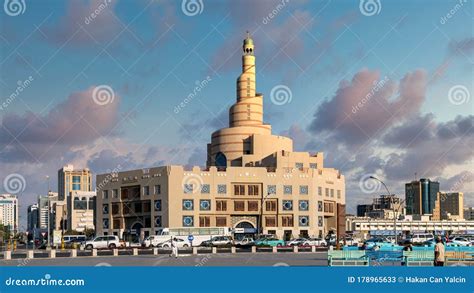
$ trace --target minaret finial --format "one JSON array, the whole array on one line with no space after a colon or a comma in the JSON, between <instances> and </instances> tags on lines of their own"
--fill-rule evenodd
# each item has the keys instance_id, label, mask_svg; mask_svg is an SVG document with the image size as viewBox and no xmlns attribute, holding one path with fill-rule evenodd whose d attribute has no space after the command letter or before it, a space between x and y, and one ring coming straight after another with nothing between
<instances>
[{"instance_id":1,"label":"minaret finial","mask_svg":"<svg viewBox=\"0 0 474 293\"><path fill-rule=\"evenodd\" d=\"M246 34L247 32L247 38L250 38L250 33L247 29Z\"/></svg>"}]
</instances>

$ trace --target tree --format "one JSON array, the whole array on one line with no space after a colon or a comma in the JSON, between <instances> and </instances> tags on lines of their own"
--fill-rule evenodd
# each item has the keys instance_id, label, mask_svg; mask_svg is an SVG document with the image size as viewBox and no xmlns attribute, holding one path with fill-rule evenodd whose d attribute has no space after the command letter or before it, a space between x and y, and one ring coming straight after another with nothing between
<instances>
[{"instance_id":1,"label":"tree","mask_svg":"<svg viewBox=\"0 0 474 293\"><path fill-rule=\"evenodd\" d=\"M87 238L93 237L95 234L95 230L90 228L86 228L84 231L84 235L85 234Z\"/></svg>"}]
</instances>

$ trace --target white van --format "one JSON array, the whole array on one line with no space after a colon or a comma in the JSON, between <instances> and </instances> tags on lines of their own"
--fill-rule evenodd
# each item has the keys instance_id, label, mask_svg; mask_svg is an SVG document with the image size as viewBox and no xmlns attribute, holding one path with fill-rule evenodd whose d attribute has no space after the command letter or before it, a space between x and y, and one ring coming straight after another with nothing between
<instances>
[{"instance_id":1,"label":"white van","mask_svg":"<svg viewBox=\"0 0 474 293\"><path fill-rule=\"evenodd\" d=\"M410 239L411 243L416 244L424 243L426 241L434 238L433 234L429 233L414 233Z\"/></svg>"},{"instance_id":2,"label":"white van","mask_svg":"<svg viewBox=\"0 0 474 293\"><path fill-rule=\"evenodd\" d=\"M64 236L63 237L64 243L71 243L75 242L78 243L86 241L86 236L84 235L66 235Z\"/></svg>"},{"instance_id":3,"label":"white van","mask_svg":"<svg viewBox=\"0 0 474 293\"><path fill-rule=\"evenodd\" d=\"M120 247L120 244L118 236L110 235L106 236L98 236L96 237L92 240L87 241L82 244L83 248L88 249L94 249L107 248L112 249Z\"/></svg>"}]
</instances>

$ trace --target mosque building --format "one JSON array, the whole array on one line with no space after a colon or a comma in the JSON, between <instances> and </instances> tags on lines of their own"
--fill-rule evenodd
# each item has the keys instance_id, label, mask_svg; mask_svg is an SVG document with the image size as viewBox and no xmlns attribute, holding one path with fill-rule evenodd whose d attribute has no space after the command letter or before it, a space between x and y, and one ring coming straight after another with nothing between
<instances>
[{"instance_id":1,"label":"mosque building","mask_svg":"<svg viewBox=\"0 0 474 293\"><path fill-rule=\"evenodd\" d=\"M324 167L323 153L294 152L292 138L272 134L272 126L263 122L263 94L256 92L256 62L254 41L248 34L242 44L242 72L237 80L237 91L236 102L229 108L229 126L212 132L211 141L207 146L207 168L194 167L188 171L182 166L172 165L97 175L96 235L117 235L121 237L132 234L143 237L159 233L164 228L228 227L235 233L235 237L252 234L273 234L281 240L299 236L314 237L323 237L329 233L345 234L345 178L338 170Z\"/></svg>"}]
</instances>

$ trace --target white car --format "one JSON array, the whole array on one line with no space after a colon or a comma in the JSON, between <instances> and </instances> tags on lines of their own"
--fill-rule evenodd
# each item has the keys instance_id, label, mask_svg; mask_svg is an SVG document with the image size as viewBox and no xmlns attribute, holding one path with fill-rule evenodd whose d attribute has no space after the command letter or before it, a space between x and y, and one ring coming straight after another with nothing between
<instances>
[{"instance_id":1,"label":"white car","mask_svg":"<svg viewBox=\"0 0 474 293\"><path fill-rule=\"evenodd\" d=\"M326 246L327 244L325 240L321 238L310 238L305 241L304 241L302 245L305 246Z\"/></svg>"},{"instance_id":2,"label":"white car","mask_svg":"<svg viewBox=\"0 0 474 293\"><path fill-rule=\"evenodd\" d=\"M451 239L451 243L454 244L456 244L460 246L470 246L473 244L469 240L463 237L455 237Z\"/></svg>"},{"instance_id":3,"label":"white car","mask_svg":"<svg viewBox=\"0 0 474 293\"><path fill-rule=\"evenodd\" d=\"M143 240L142 245L144 247L157 247L161 242L162 244L163 240L162 238L160 239L161 236L152 235L147 237Z\"/></svg>"},{"instance_id":4,"label":"white car","mask_svg":"<svg viewBox=\"0 0 474 293\"><path fill-rule=\"evenodd\" d=\"M190 243L182 239L178 238L177 237L174 241L174 244L179 248L185 248L190 247ZM161 243L157 245L157 247L162 248L171 248L171 240L167 240L167 241Z\"/></svg>"},{"instance_id":5,"label":"white car","mask_svg":"<svg viewBox=\"0 0 474 293\"><path fill-rule=\"evenodd\" d=\"M285 244L288 246L297 246L301 245L306 241L308 240L305 238L295 238L297 239L292 239Z\"/></svg>"},{"instance_id":6,"label":"white car","mask_svg":"<svg viewBox=\"0 0 474 293\"><path fill-rule=\"evenodd\" d=\"M247 237L243 238L244 239L234 241L235 246L240 246L238 247L245 246L252 246L254 244L254 240L253 239L249 237Z\"/></svg>"},{"instance_id":7,"label":"white car","mask_svg":"<svg viewBox=\"0 0 474 293\"><path fill-rule=\"evenodd\" d=\"M106 236L98 236L93 239L93 240L86 241L81 245L86 249L96 249L107 248L112 249L120 247L120 242L118 236L113 235L110 235Z\"/></svg>"}]
</instances>

